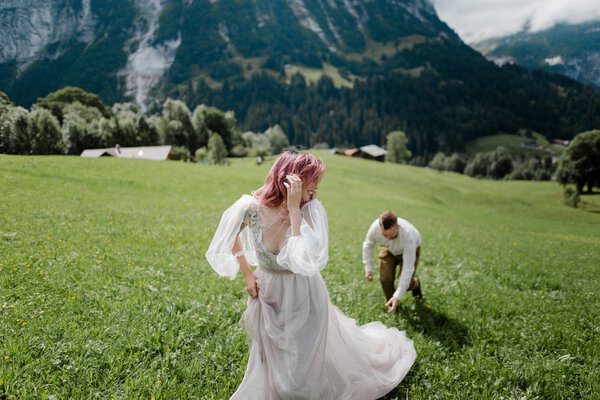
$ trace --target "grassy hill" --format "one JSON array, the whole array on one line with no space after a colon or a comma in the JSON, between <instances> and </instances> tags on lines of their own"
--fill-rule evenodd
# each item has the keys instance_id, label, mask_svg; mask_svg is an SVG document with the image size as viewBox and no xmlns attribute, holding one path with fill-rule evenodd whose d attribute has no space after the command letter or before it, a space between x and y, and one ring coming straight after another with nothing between
<instances>
[{"instance_id":1,"label":"grassy hill","mask_svg":"<svg viewBox=\"0 0 600 400\"><path fill-rule=\"evenodd\" d=\"M553 156L557 157L561 155L565 148L563 145L552 144L544 137L538 133L533 133L530 138L514 134L498 134L475 139L467 143L465 147L465 151L469 156L473 156L479 152L484 152L493 151L499 146L503 146L514 156L520 156L531 157L536 156L542 158L549 156Z\"/></svg>"},{"instance_id":2,"label":"grassy hill","mask_svg":"<svg viewBox=\"0 0 600 400\"><path fill-rule=\"evenodd\" d=\"M223 399L232 394L242 378L247 358L245 335L238 322L245 307L246 295L241 277L232 282L213 273L203 256L224 208L262 183L270 163L257 167L252 160L236 160L227 167L133 160L0 156L0 398L140 398ZM600 270L600 215L563 206L561 186L548 182L482 181L455 174L413 167L384 164L323 154L328 170L318 193L328 212L330 227L330 262L323 275L335 305L362 324L376 319L405 331L415 342L419 358L407 378L388 398L430 399L435 398L590 398L599 392L600 354ZM365 282L361 262L361 242L371 221L384 209L393 209L419 227L424 240L420 275L428 303L417 307L407 295L397 316L386 315L380 284Z\"/></svg>"}]
</instances>

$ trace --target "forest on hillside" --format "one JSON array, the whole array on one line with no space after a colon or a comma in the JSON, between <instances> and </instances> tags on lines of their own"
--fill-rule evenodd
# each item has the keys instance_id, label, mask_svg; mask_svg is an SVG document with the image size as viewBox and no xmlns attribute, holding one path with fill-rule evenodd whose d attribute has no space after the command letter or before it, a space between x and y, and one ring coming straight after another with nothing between
<instances>
[{"instance_id":1,"label":"forest on hillside","mask_svg":"<svg viewBox=\"0 0 600 400\"><path fill-rule=\"evenodd\" d=\"M275 155L291 144L299 144L277 123L261 131L241 130L234 112L202 104L191 110L183 101L171 99L165 100L160 113L146 114L134 103L117 103L108 108L97 95L75 87L66 87L38 100L30 110L14 105L7 95L0 91L0 153L17 154L81 154L85 149L158 145L170 144L173 148L170 158L213 163L226 163L226 157L259 156ZM520 136L513 135L512 139L529 143L533 150L513 152L502 146L502 142L494 149L469 154L459 151L438 151L431 157L412 152L409 145L411 138L404 130L383 131L380 126L381 143L387 149L386 162L408 163L490 179L542 180L556 179L565 185L574 183L579 194L587 184L588 192L600 184L596 176L600 170L600 130L592 130L578 134L565 151L546 146L549 142L540 134L525 130L519 132ZM329 144L319 136L309 138L315 148L329 148ZM316 87L324 88L326 80L321 80Z\"/></svg>"},{"instance_id":2,"label":"forest on hillside","mask_svg":"<svg viewBox=\"0 0 600 400\"><path fill-rule=\"evenodd\" d=\"M446 46L429 46L420 53L416 48L410 53L397 58L397 68L408 70L427 63L431 66L416 76L400 73L382 73L366 79L355 81L353 88L337 87L331 77L323 76L315 85L308 84L302 74L293 75L289 85L266 73L257 74L248 81L226 81L221 89L216 90L201 82L197 86L185 85L172 90L170 96L181 99L192 107L203 103L234 111L244 130L260 131L274 123L281 125L292 143L308 146L324 142L332 146L359 146L369 144L385 145L385 134L395 130L405 131L409 138L409 148L415 154L430 159L438 150L447 153L464 151L465 144L475 138L501 133L514 133L522 129L538 132L550 139L569 139L580 132L600 127L600 91L564 77L539 71L530 71L517 66L506 66L500 69L481 57L465 58L460 55L465 46L455 53L449 52ZM338 65L342 73L355 73L349 65Z\"/></svg>"}]
</instances>

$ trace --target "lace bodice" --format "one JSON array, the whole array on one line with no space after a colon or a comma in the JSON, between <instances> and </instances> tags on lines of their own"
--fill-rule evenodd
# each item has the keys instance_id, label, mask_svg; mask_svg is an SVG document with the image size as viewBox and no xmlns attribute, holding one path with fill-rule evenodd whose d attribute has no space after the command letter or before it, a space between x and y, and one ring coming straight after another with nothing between
<instances>
[{"instance_id":1,"label":"lace bodice","mask_svg":"<svg viewBox=\"0 0 600 400\"><path fill-rule=\"evenodd\" d=\"M259 212L260 202L254 197L248 195L244 195L223 213L211 243L205 255L210 265L219 275L234 279L239 271L239 262L232 252L236 238L240 238L249 265L258 265L263 268L274 270L285 270L307 276L312 276L320 272L326 265L328 258L328 237L327 233L328 225L325 211L321 203L316 199L309 202L301 208L302 218L300 229L300 235L289 236L289 226L286 231L273 234L274 239L282 234L286 235L283 242L270 244L270 248L279 248L277 252L271 252L265 243L263 232L270 234L273 225L263 226L261 220L262 216ZM273 220L273 215L266 220Z\"/></svg>"},{"instance_id":2,"label":"lace bodice","mask_svg":"<svg viewBox=\"0 0 600 400\"><path fill-rule=\"evenodd\" d=\"M256 251L256 256L259 267L260 267L272 270L286 270L277 263L277 254L274 254L267 249L263 240L263 226L260 220L256 207L251 207L245 212L243 222L249 228L251 237L254 242Z\"/></svg>"}]
</instances>

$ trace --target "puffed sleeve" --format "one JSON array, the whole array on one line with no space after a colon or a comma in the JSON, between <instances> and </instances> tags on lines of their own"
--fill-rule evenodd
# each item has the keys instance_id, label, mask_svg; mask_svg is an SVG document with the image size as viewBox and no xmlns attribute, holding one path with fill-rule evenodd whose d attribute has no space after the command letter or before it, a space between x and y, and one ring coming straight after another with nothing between
<instances>
[{"instance_id":1,"label":"puffed sleeve","mask_svg":"<svg viewBox=\"0 0 600 400\"><path fill-rule=\"evenodd\" d=\"M302 210L302 219L299 236L292 236L288 238L282 247L277 257L278 264L287 269L295 273L307 276L312 276L318 273L325 267L328 260L328 223L326 214L324 208L320 202L315 199L306 204Z\"/></svg>"},{"instance_id":2,"label":"puffed sleeve","mask_svg":"<svg viewBox=\"0 0 600 400\"><path fill-rule=\"evenodd\" d=\"M247 212L254 200L252 196L244 195L225 211L222 216L218 227L205 256L211 266L219 275L227 277L232 280L235 278L239 270L239 263L236 257L233 255L232 250L236 237L241 233L242 243L246 257L251 265L255 265L255 250L250 244L247 224L245 220L248 214Z\"/></svg>"}]
</instances>

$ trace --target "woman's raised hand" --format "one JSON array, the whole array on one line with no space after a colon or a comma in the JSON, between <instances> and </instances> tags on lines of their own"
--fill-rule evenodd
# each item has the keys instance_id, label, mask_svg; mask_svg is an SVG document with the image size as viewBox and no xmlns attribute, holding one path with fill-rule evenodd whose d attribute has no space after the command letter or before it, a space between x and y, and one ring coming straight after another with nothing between
<instances>
[{"instance_id":1,"label":"woman's raised hand","mask_svg":"<svg viewBox=\"0 0 600 400\"><path fill-rule=\"evenodd\" d=\"M283 183L287 190L287 206L290 218L291 232L291 236L299 236L300 234L301 217L300 212L300 204L302 197L302 181L298 175L287 175L286 179Z\"/></svg>"},{"instance_id":2,"label":"woman's raised hand","mask_svg":"<svg viewBox=\"0 0 600 400\"><path fill-rule=\"evenodd\" d=\"M290 213L296 210L299 210L302 197L302 181L300 177L296 175L287 175L286 179L283 183L287 190L287 206Z\"/></svg>"}]
</instances>

